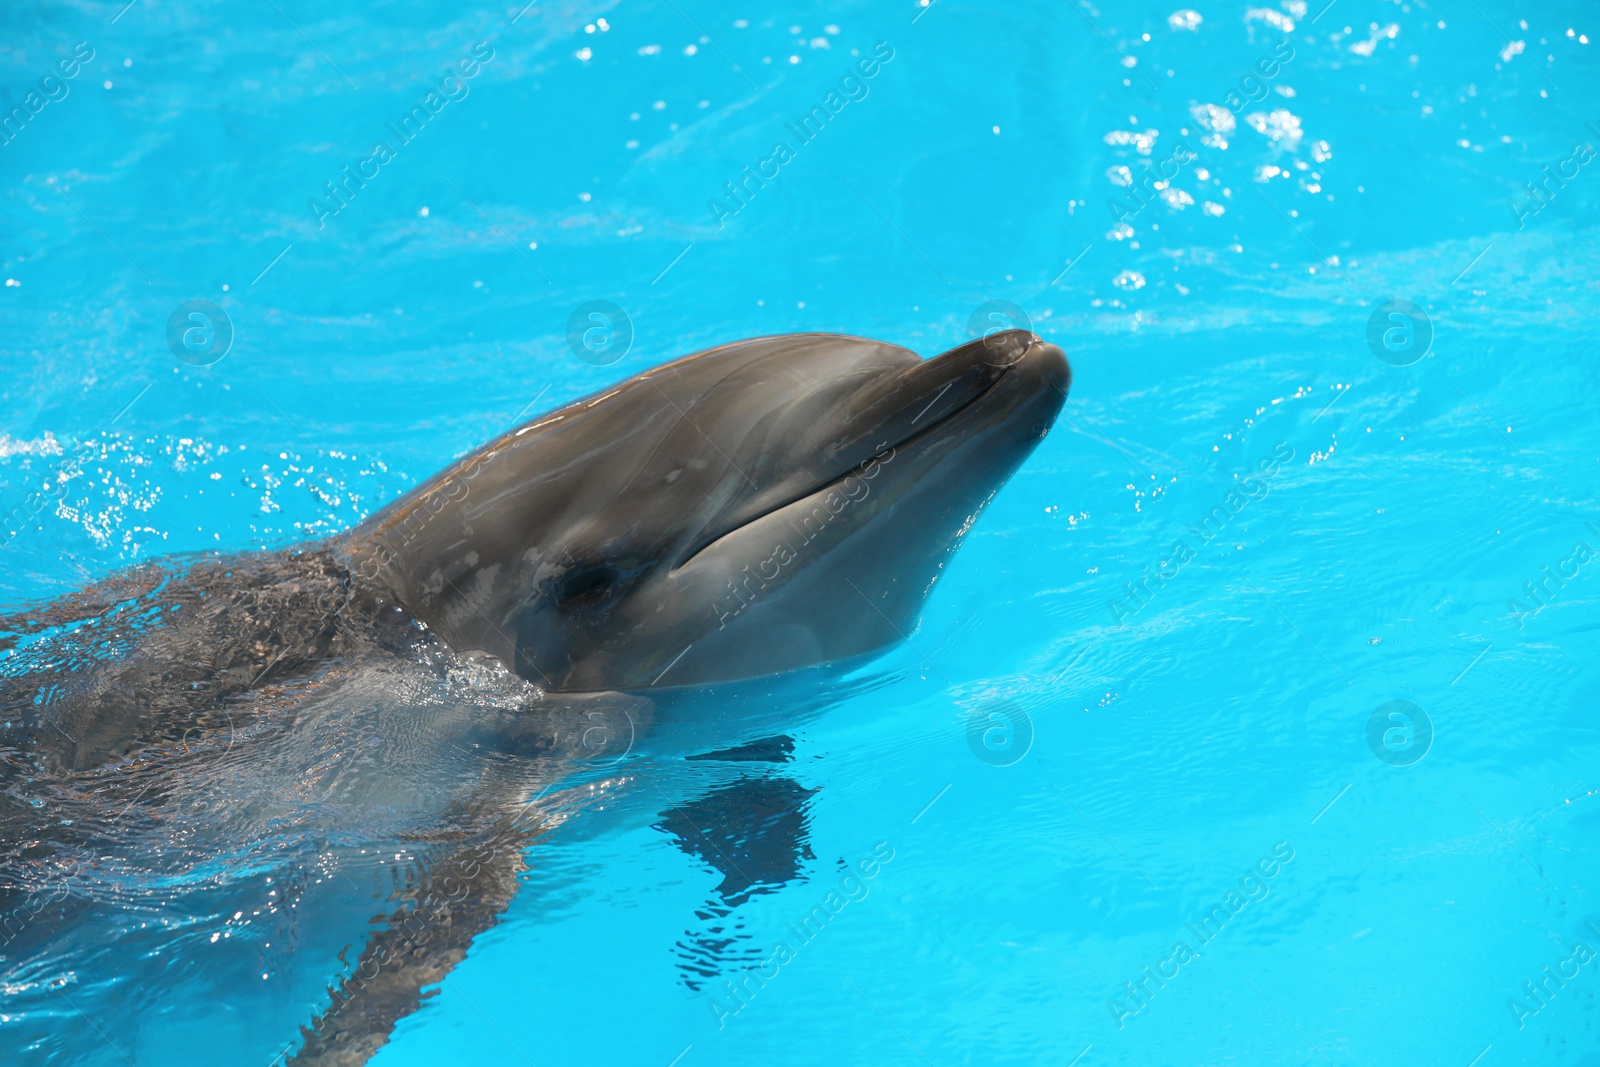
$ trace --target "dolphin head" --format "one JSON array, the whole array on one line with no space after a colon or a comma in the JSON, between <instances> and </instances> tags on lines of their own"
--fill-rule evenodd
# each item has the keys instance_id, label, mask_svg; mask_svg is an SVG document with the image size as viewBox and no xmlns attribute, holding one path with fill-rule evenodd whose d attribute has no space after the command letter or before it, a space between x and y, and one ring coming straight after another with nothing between
<instances>
[{"instance_id":1,"label":"dolphin head","mask_svg":"<svg viewBox=\"0 0 1600 1067\"><path fill-rule=\"evenodd\" d=\"M879 651L910 634L945 564L980 511L1048 431L1065 399L1071 375L1062 351L1024 330L987 336L927 360L899 346L837 335L788 335L727 344L658 367L518 427L447 469L341 537L335 550L361 581L386 589L457 651L485 653L549 690L628 690L716 683L783 672Z\"/></svg>"}]
</instances>

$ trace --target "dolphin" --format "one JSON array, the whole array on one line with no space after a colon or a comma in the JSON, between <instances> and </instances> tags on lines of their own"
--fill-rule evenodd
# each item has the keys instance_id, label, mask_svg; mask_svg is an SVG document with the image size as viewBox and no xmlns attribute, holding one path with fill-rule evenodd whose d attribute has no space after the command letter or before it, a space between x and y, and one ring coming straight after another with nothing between
<instances>
[{"instance_id":1,"label":"dolphin","mask_svg":"<svg viewBox=\"0 0 1600 1067\"><path fill-rule=\"evenodd\" d=\"M832 676L903 641L976 516L1049 431L1071 386L1063 351L1027 331L1004 331L924 360L906 347L836 334L783 335L725 344L654 368L511 429L338 536L284 550L168 558L132 568L55 602L18 609L0 621L0 994L31 1050L65 1048L27 1022L56 1010L51 965L71 957L74 972L115 976L181 922L220 922L211 940L254 937L275 921L307 947L259 949L286 977L284 1019L315 1003L281 1047L290 1064L363 1064L508 907L533 842L618 788L675 697L775 676ZM383 910L362 929L358 959L316 955L308 930L376 900ZM201 968L169 953L147 997ZM804 789L757 783L745 791L797 805ZM735 720L718 744L747 740Z\"/></svg>"}]
</instances>

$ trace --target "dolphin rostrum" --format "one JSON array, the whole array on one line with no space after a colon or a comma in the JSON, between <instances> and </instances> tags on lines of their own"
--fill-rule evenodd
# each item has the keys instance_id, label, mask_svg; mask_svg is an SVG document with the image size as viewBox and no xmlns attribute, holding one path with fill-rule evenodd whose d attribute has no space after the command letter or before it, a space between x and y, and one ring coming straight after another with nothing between
<instances>
[{"instance_id":1,"label":"dolphin rostrum","mask_svg":"<svg viewBox=\"0 0 1600 1067\"><path fill-rule=\"evenodd\" d=\"M276 1042L298 1064L363 1064L508 907L531 842L617 786L619 761L648 735L659 703L676 692L843 663L883 651L912 631L944 565L985 505L1046 434L1064 402L1071 376L1061 350L1022 330L985 336L927 361L896 345L829 334L776 336L723 345L655 368L510 430L341 535L288 550L166 559L134 567L68 597L0 618L0 1019L0 1048L63 1052L71 1042L48 1025L62 982L117 979L186 924L219 923L210 945L257 936L312 1019ZM376 900L384 910L360 937L356 961L259 933L275 922L295 931ZM125 996L160 1005L163 983L203 979L201 964L169 958Z\"/></svg>"}]
</instances>

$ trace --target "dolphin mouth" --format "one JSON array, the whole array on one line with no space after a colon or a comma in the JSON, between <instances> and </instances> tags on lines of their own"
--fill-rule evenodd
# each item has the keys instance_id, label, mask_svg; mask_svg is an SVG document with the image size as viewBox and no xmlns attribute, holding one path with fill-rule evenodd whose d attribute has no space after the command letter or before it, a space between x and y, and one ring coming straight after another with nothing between
<instances>
[{"instance_id":1,"label":"dolphin mouth","mask_svg":"<svg viewBox=\"0 0 1600 1067\"><path fill-rule=\"evenodd\" d=\"M1058 359L1063 373L1052 377L1049 382L1064 398L1070 385L1070 370L1060 349L1026 330L1012 330L986 336L922 361L891 382L901 386L921 377L943 375L948 379L930 396L922 391L908 404L892 390L885 396L869 398L863 413L890 407L889 417L873 425L888 427L888 437L877 433L859 434L840 448L854 446L848 454L859 457L832 476L801 490L763 501L758 511L739 515L734 522L698 539L672 569L676 573L714 545L772 514L801 501L824 494L894 452L931 438L992 395L1035 350L1041 349ZM914 411L909 423L897 426L895 416ZM881 438L876 444L866 445L875 437Z\"/></svg>"}]
</instances>

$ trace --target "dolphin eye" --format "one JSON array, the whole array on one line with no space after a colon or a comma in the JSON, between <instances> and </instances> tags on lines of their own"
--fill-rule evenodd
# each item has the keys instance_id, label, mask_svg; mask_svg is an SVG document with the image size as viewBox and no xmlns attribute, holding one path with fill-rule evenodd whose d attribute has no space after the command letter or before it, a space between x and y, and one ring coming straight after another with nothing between
<instances>
[{"instance_id":1,"label":"dolphin eye","mask_svg":"<svg viewBox=\"0 0 1600 1067\"><path fill-rule=\"evenodd\" d=\"M563 610L580 614L598 611L608 607L613 599L620 575L615 569L604 565L576 569L563 576L555 590L555 605Z\"/></svg>"}]
</instances>

